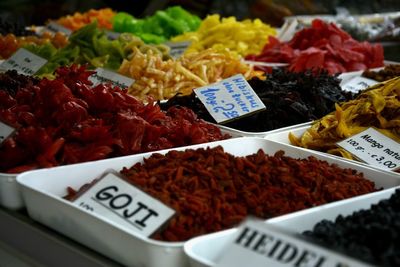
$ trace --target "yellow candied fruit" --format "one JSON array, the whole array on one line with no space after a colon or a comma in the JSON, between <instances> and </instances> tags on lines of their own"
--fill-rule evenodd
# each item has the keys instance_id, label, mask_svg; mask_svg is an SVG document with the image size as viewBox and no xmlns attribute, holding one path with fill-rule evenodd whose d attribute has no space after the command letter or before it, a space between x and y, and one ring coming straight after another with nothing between
<instances>
[{"instance_id":1,"label":"yellow candied fruit","mask_svg":"<svg viewBox=\"0 0 400 267\"><path fill-rule=\"evenodd\" d=\"M194 32L188 32L172 38L172 42L190 41L192 42L191 46L187 49L186 54L193 52L198 52L210 48L218 50L224 50L227 48L231 51L241 56L245 56L251 54L259 54L264 46L268 41L268 36L276 36L276 29L264 23L258 19L252 20L248 19L243 21L237 21L235 17L222 18L222 20L219 15L208 15L202 22L198 30Z\"/></svg>"}]
</instances>

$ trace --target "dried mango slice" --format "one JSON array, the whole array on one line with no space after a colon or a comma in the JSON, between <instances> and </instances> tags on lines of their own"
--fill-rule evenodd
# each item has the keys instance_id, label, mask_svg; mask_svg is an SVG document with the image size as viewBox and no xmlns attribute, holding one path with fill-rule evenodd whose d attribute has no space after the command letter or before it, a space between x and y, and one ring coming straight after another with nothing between
<instances>
[{"instance_id":1,"label":"dried mango slice","mask_svg":"<svg viewBox=\"0 0 400 267\"><path fill-rule=\"evenodd\" d=\"M294 145L326 152L348 158L352 159L354 157L344 150L337 147L335 143L355 134L359 133L370 127L372 127L396 141L400 143L400 77L398 77L372 86L357 97L356 99L336 105L336 110L320 119L314 122L312 126L300 137L296 137L292 134L289 134L289 141Z\"/></svg>"}]
</instances>

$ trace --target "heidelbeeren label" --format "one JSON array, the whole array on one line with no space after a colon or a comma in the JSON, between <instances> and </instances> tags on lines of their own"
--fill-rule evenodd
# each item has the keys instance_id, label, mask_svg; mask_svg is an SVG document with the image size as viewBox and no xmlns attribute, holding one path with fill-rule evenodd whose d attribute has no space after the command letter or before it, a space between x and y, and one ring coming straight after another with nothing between
<instances>
[{"instance_id":1,"label":"heidelbeeren label","mask_svg":"<svg viewBox=\"0 0 400 267\"><path fill-rule=\"evenodd\" d=\"M107 70L103 68L97 68L95 73L89 77L89 80L93 83L93 87L101 83L110 83L114 86L117 86L122 89L126 89L130 87L134 81L135 80L112 71Z\"/></svg>"},{"instance_id":2,"label":"heidelbeeren label","mask_svg":"<svg viewBox=\"0 0 400 267\"><path fill-rule=\"evenodd\" d=\"M182 56L190 45L192 43L189 41L184 41L180 42L167 42L164 44L170 47L170 53L169 53L172 58L176 59Z\"/></svg>"},{"instance_id":3,"label":"heidelbeeren label","mask_svg":"<svg viewBox=\"0 0 400 267\"><path fill-rule=\"evenodd\" d=\"M7 70L16 70L18 73L26 75L32 75L36 73L41 67L47 63L47 60L32 53L24 48L20 48L9 58L0 65L0 69Z\"/></svg>"},{"instance_id":4,"label":"heidelbeeren label","mask_svg":"<svg viewBox=\"0 0 400 267\"><path fill-rule=\"evenodd\" d=\"M148 237L158 229L174 215L175 211L156 199L148 195L131 184L125 181L112 172L110 172L98 181L87 191L75 200L74 204L90 212L92 212L112 220L115 224L122 225L128 228L132 231L141 235Z\"/></svg>"},{"instance_id":5,"label":"heidelbeeren label","mask_svg":"<svg viewBox=\"0 0 400 267\"><path fill-rule=\"evenodd\" d=\"M229 243L224 251L220 256L215 267L241 267L245 266L258 267L264 267L268 266L279 267L368 267L369 265L339 254L305 241L294 235L272 225L264 223L262 221L248 220L238 229L233 240Z\"/></svg>"},{"instance_id":6,"label":"heidelbeeren label","mask_svg":"<svg viewBox=\"0 0 400 267\"><path fill-rule=\"evenodd\" d=\"M369 164L382 169L391 170L397 170L400 166L400 144L392 139L381 133L373 128L368 128L368 129L358 134L352 136L342 141L337 143L337 145L343 148L352 154L359 159Z\"/></svg>"},{"instance_id":7,"label":"heidelbeeren label","mask_svg":"<svg viewBox=\"0 0 400 267\"><path fill-rule=\"evenodd\" d=\"M223 80L219 82L195 89L193 90L197 96L205 106L208 111L217 123L223 123L259 111L264 110L266 107L248 83L242 74L239 74Z\"/></svg>"},{"instance_id":8,"label":"heidelbeeren label","mask_svg":"<svg viewBox=\"0 0 400 267\"><path fill-rule=\"evenodd\" d=\"M2 122L0 122L0 144L12 134L15 130L14 128Z\"/></svg>"},{"instance_id":9,"label":"heidelbeeren label","mask_svg":"<svg viewBox=\"0 0 400 267\"><path fill-rule=\"evenodd\" d=\"M342 90L345 91L354 92L352 93L357 93L369 87L378 83L378 82L372 79L367 78L363 77L355 77L351 79L348 82L342 86Z\"/></svg>"}]
</instances>

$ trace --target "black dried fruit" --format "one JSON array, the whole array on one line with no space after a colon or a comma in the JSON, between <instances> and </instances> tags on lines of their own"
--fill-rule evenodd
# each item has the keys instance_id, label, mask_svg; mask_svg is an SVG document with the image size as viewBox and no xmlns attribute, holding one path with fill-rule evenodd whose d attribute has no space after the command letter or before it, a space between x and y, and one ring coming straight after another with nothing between
<instances>
[{"instance_id":1,"label":"black dried fruit","mask_svg":"<svg viewBox=\"0 0 400 267\"><path fill-rule=\"evenodd\" d=\"M239 130L253 132L259 132L272 130L314 120L327 114L334 110L334 103L345 101L355 98L354 94L342 91L340 85L340 80L335 76L330 75L325 71L321 70L317 71L308 71L295 73L280 69L275 69L272 74L267 74L267 79L265 80L254 78L248 81L251 86L266 106L266 110L232 121L223 125ZM183 96L177 95L161 105L163 109L176 105L188 107L192 109L202 118L208 121L216 123L215 121L194 93L188 96Z\"/></svg>"},{"instance_id":2,"label":"black dried fruit","mask_svg":"<svg viewBox=\"0 0 400 267\"><path fill-rule=\"evenodd\" d=\"M318 223L314 226L313 230L304 232L303 235L320 244L366 262L380 266L400 266L400 189L397 189L393 195L388 200L383 200L376 204L371 205L370 209L357 211L347 217L338 216L334 222L325 220Z\"/></svg>"}]
</instances>

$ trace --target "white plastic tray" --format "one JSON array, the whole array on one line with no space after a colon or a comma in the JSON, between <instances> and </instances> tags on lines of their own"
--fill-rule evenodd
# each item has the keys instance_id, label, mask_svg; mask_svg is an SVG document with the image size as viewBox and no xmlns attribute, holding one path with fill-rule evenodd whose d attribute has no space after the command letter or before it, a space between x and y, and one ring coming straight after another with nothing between
<instances>
[{"instance_id":1,"label":"white plastic tray","mask_svg":"<svg viewBox=\"0 0 400 267\"><path fill-rule=\"evenodd\" d=\"M380 200L389 198L394 192L396 188L391 188L382 191L332 203L274 218L266 221L268 223L274 224L288 231L295 233L301 233L306 230L312 230L314 225L324 219L333 220L339 215L349 215L355 211L369 208L371 204L379 202ZM214 265L217 258L223 251L224 247L234 238L236 229L229 230L202 236L192 239L184 244L184 252L188 255L191 267L210 267Z\"/></svg>"},{"instance_id":2,"label":"white plastic tray","mask_svg":"<svg viewBox=\"0 0 400 267\"><path fill-rule=\"evenodd\" d=\"M277 133L272 133L267 136L266 139L277 142L289 145L291 145L291 143L289 139L289 133L291 133L297 137L301 137L311 126L313 122L309 122L309 123L295 125L290 129L286 129L281 131Z\"/></svg>"},{"instance_id":3,"label":"white plastic tray","mask_svg":"<svg viewBox=\"0 0 400 267\"><path fill-rule=\"evenodd\" d=\"M292 146L297 147L297 146L292 145L289 139L289 133L293 133L292 134L297 137L300 137L311 127L312 123L310 122L311 123L297 125L291 129L286 129L277 133L272 133L266 136L265 138L272 141ZM316 153L325 155L329 155L334 158L346 160L347 161L356 162L361 165L366 166L371 166L369 164L362 162L350 159L346 159L342 157L336 155L332 155L325 152L317 151L314 152ZM372 166L373 169L374 168L381 170L377 167ZM392 172L395 173L395 174L400 176L400 174L396 172ZM386 172L390 172L392 171L384 171Z\"/></svg>"},{"instance_id":4,"label":"white plastic tray","mask_svg":"<svg viewBox=\"0 0 400 267\"><path fill-rule=\"evenodd\" d=\"M19 186L16 180L17 174L0 173L0 205L8 209L12 210L16 210L24 208L24 203L22 197ZM222 133L230 134L233 138L242 137L243 135L223 128L216 124L216 126L220 128Z\"/></svg>"},{"instance_id":5,"label":"white plastic tray","mask_svg":"<svg viewBox=\"0 0 400 267\"><path fill-rule=\"evenodd\" d=\"M263 138L271 134L274 134L279 133L283 131L288 131L296 128L300 125L310 125L310 121L305 123L299 124L285 127L273 130L261 132L253 132L243 131L232 128L225 126L217 124L214 124L219 127L223 133L227 133L235 137L241 136L242 137L258 137Z\"/></svg>"},{"instance_id":6,"label":"white plastic tray","mask_svg":"<svg viewBox=\"0 0 400 267\"><path fill-rule=\"evenodd\" d=\"M183 242L164 242L140 237L104 218L88 213L61 197L67 194L66 187L70 186L76 189L97 177L110 168L118 170L125 166L129 167L138 162L143 162L143 158L149 157L152 153L136 155L86 163L39 170L23 173L17 177L17 181L21 185L23 197L29 214L32 218L113 259L128 266L153 267L159 266L168 267L180 267L187 266L188 262L183 252ZM257 152L260 148L270 154L283 149L286 155L297 158L304 158L311 156L334 163L344 168L351 168L364 173L368 177L375 182L377 187L389 188L400 185L400 180L397 175L383 172L351 162L316 153L312 151L285 145L264 139L251 137L245 137L191 146L190 148L223 146L226 152L239 156L248 155ZM166 154L169 150L164 150L156 153ZM174 150L183 150L189 147L182 147Z\"/></svg>"},{"instance_id":7,"label":"white plastic tray","mask_svg":"<svg viewBox=\"0 0 400 267\"><path fill-rule=\"evenodd\" d=\"M21 208L24 206L23 203L22 197L20 191L18 183L17 185L16 179L17 175L15 174L0 173L0 205L4 207L12 210L16 210Z\"/></svg>"}]
</instances>

